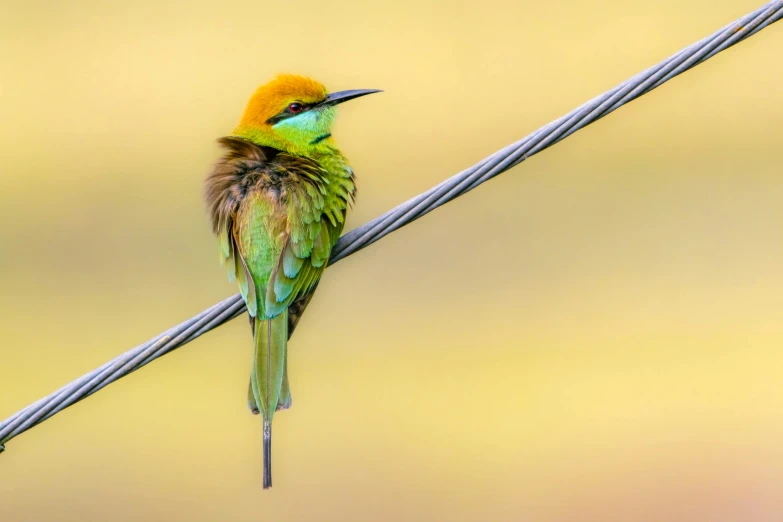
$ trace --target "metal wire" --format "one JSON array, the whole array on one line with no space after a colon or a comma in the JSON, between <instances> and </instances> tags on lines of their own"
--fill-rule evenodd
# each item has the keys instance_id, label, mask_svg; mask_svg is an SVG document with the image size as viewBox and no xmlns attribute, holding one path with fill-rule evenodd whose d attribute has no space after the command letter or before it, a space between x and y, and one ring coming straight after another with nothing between
<instances>
[{"instance_id":1,"label":"metal wire","mask_svg":"<svg viewBox=\"0 0 783 522\"><path fill-rule=\"evenodd\" d=\"M545 149L682 73L783 18L783 0L776 0L745 16L597 97L558 119L421 194L367 223L342 236L332 252L330 265L348 256L522 162L528 157ZM117 380L245 312L242 297L238 294L228 298L152 339L132 349L11 416L0 424L0 453L4 443Z\"/></svg>"}]
</instances>

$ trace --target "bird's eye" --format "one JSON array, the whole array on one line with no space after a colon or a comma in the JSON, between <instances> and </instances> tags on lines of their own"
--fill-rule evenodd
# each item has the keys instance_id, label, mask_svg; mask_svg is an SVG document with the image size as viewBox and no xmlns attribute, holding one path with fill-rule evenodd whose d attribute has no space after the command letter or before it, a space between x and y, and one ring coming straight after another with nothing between
<instances>
[{"instance_id":1,"label":"bird's eye","mask_svg":"<svg viewBox=\"0 0 783 522\"><path fill-rule=\"evenodd\" d=\"M300 103L298 103L294 102L296 103L291 103L288 107L289 112L293 113L297 113L301 112L304 108L304 106Z\"/></svg>"}]
</instances>

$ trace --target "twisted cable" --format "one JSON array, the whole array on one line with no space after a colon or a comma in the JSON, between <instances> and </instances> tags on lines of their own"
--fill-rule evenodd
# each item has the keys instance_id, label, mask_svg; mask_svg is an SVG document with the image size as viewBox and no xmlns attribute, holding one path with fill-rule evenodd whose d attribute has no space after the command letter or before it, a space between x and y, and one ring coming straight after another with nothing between
<instances>
[{"instance_id":1,"label":"twisted cable","mask_svg":"<svg viewBox=\"0 0 783 522\"><path fill-rule=\"evenodd\" d=\"M332 252L329 266L350 255L524 161L528 157L545 149L695 66L700 64L729 47L755 34L783 17L783 0L776 0L741 18L593 99L567 114L430 189L341 237ZM246 306L238 294L228 298L148 341L130 350L18 412L0 423L0 452L4 451L4 443L123 377L245 312Z\"/></svg>"}]
</instances>

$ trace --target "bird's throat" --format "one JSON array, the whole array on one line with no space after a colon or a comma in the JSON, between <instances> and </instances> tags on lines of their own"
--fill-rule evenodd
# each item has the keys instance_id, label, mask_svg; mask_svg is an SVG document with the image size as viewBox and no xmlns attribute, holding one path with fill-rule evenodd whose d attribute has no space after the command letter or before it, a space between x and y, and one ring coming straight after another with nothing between
<instances>
[{"instance_id":1,"label":"bird's throat","mask_svg":"<svg viewBox=\"0 0 783 522\"><path fill-rule=\"evenodd\" d=\"M319 136L310 142L311 145L315 145L328 138L331 137L331 133L326 133L326 134Z\"/></svg>"}]
</instances>

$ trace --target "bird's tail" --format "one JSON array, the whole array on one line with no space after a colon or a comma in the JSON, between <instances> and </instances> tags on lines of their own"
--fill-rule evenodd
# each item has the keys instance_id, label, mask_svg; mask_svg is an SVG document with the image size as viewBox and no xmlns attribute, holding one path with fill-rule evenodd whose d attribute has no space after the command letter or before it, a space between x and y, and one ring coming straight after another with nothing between
<instances>
[{"instance_id":1,"label":"bird's tail","mask_svg":"<svg viewBox=\"0 0 783 522\"><path fill-rule=\"evenodd\" d=\"M287 333L287 310L274 318L265 320L255 319L254 336L255 351L253 365L251 373L251 387L256 406L263 418L263 444L264 464L263 487L268 488L272 486L271 473L271 450L272 420L274 413L278 408L278 403L286 401L283 391L283 383L286 369ZM288 399L290 403L290 394Z\"/></svg>"}]
</instances>

